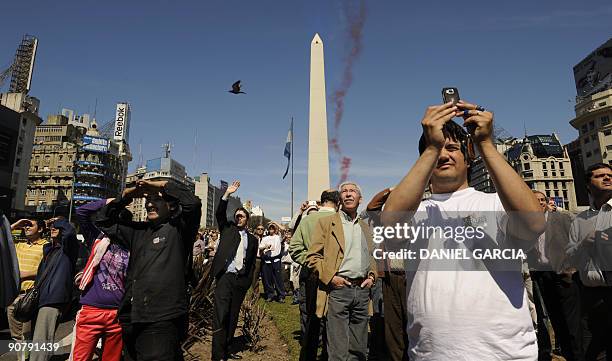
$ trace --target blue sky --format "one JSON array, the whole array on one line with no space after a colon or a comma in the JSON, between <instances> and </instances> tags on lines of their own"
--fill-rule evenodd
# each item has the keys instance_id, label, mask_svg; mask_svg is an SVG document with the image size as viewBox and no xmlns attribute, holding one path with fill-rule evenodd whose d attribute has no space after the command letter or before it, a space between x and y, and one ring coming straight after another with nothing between
<instances>
[{"instance_id":1,"label":"blue sky","mask_svg":"<svg viewBox=\"0 0 612 361\"><path fill-rule=\"evenodd\" d=\"M214 181L240 179L243 185L238 195L262 205L267 216L277 219L289 215L290 185L281 179L286 163L283 152L290 116L295 117L295 207L306 195L309 46L315 32L319 32L324 41L328 95L339 86L349 44L343 7L357 7L357 0L271 1L110 1L10 2L1 6L0 66L8 66L24 32L38 36L40 43L31 93L40 99L43 118L65 106L81 113L92 112L97 98L97 119L103 122L112 119L116 101L126 100L132 103L130 142L136 164L140 142L144 160L161 156L161 144L170 141L174 144L173 157L184 164L192 176L208 170ZM343 152L353 160L350 177L362 185L366 199L384 187L397 183L417 157L416 144L421 131L419 123L426 106L440 102L440 89L445 86L457 86L463 99L473 101L495 111L497 123L514 136L522 136L524 124L530 134L557 132L565 144L578 135L568 122L572 118L575 89L571 67L612 36L612 4L607 0L585 1L519 1L509 2L477 0L421 2L395 1L367 1L362 53L353 66L353 83L345 100L345 111L339 134ZM226 92L233 81L242 79L246 95L234 96ZM337 159L331 157L332 184L336 184L339 176ZM332 102L328 100L328 119L331 132L334 111Z\"/></svg>"}]
</instances>

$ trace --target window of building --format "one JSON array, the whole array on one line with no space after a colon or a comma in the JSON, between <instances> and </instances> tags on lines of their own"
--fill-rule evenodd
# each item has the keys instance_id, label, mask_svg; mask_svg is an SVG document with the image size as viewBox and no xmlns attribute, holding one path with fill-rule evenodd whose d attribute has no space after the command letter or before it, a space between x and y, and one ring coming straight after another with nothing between
<instances>
[{"instance_id":1,"label":"window of building","mask_svg":"<svg viewBox=\"0 0 612 361\"><path fill-rule=\"evenodd\" d=\"M602 116L600 120L601 122L601 126L605 126L610 123L609 116L607 115L603 116Z\"/></svg>"},{"instance_id":2,"label":"window of building","mask_svg":"<svg viewBox=\"0 0 612 361\"><path fill-rule=\"evenodd\" d=\"M530 163L525 163L523 167L524 167L525 170L530 170Z\"/></svg>"},{"instance_id":3,"label":"window of building","mask_svg":"<svg viewBox=\"0 0 612 361\"><path fill-rule=\"evenodd\" d=\"M543 176L546 177L548 177L548 173L547 172L543 172Z\"/></svg>"},{"instance_id":4,"label":"window of building","mask_svg":"<svg viewBox=\"0 0 612 361\"><path fill-rule=\"evenodd\" d=\"M581 133L583 134L587 133L588 130L587 125L588 124L584 124L581 128Z\"/></svg>"},{"instance_id":5,"label":"window of building","mask_svg":"<svg viewBox=\"0 0 612 361\"><path fill-rule=\"evenodd\" d=\"M589 129L590 131L594 130L594 121L590 121L589 124Z\"/></svg>"},{"instance_id":6,"label":"window of building","mask_svg":"<svg viewBox=\"0 0 612 361\"><path fill-rule=\"evenodd\" d=\"M40 191L40 195L44 196L45 194L46 196L46 190L45 189L41 189Z\"/></svg>"},{"instance_id":7,"label":"window of building","mask_svg":"<svg viewBox=\"0 0 612 361\"><path fill-rule=\"evenodd\" d=\"M563 194L563 198L566 199L568 198L568 194L567 190L563 190L562 192Z\"/></svg>"},{"instance_id":8,"label":"window of building","mask_svg":"<svg viewBox=\"0 0 612 361\"><path fill-rule=\"evenodd\" d=\"M612 134L612 131L608 130L606 130L603 132L605 136L610 136L608 135Z\"/></svg>"},{"instance_id":9,"label":"window of building","mask_svg":"<svg viewBox=\"0 0 612 361\"><path fill-rule=\"evenodd\" d=\"M548 189L550 188L549 182L547 180L545 183L545 188Z\"/></svg>"},{"instance_id":10,"label":"window of building","mask_svg":"<svg viewBox=\"0 0 612 361\"><path fill-rule=\"evenodd\" d=\"M606 105L606 102L605 101L603 102L598 103L598 106L602 107Z\"/></svg>"},{"instance_id":11,"label":"window of building","mask_svg":"<svg viewBox=\"0 0 612 361\"><path fill-rule=\"evenodd\" d=\"M592 134L591 136L591 140L594 141L597 139L597 135L596 134Z\"/></svg>"},{"instance_id":12,"label":"window of building","mask_svg":"<svg viewBox=\"0 0 612 361\"><path fill-rule=\"evenodd\" d=\"M589 143L590 141L589 137L588 136L584 138L583 142L585 145Z\"/></svg>"},{"instance_id":13,"label":"window of building","mask_svg":"<svg viewBox=\"0 0 612 361\"><path fill-rule=\"evenodd\" d=\"M553 171L552 173L552 177L556 177L556 172Z\"/></svg>"},{"instance_id":14,"label":"window of building","mask_svg":"<svg viewBox=\"0 0 612 361\"><path fill-rule=\"evenodd\" d=\"M586 152L586 156L587 158L591 157L592 153L589 151Z\"/></svg>"},{"instance_id":15,"label":"window of building","mask_svg":"<svg viewBox=\"0 0 612 361\"><path fill-rule=\"evenodd\" d=\"M563 171L564 170L560 171L560 176L563 177L565 176L565 172Z\"/></svg>"},{"instance_id":16,"label":"window of building","mask_svg":"<svg viewBox=\"0 0 612 361\"><path fill-rule=\"evenodd\" d=\"M542 167L545 171L547 168L547 163L545 162L542 163Z\"/></svg>"}]
</instances>

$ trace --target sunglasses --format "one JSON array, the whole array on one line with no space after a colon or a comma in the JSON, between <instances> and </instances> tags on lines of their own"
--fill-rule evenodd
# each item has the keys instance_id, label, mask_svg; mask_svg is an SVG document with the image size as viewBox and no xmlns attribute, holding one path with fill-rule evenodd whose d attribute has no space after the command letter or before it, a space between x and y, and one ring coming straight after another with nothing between
<instances>
[{"instance_id":1,"label":"sunglasses","mask_svg":"<svg viewBox=\"0 0 612 361\"><path fill-rule=\"evenodd\" d=\"M256 228L256 230L262 230L263 232L264 228Z\"/></svg>"},{"instance_id":2,"label":"sunglasses","mask_svg":"<svg viewBox=\"0 0 612 361\"><path fill-rule=\"evenodd\" d=\"M235 218L246 218L246 216L242 214L239 213L235 215Z\"/></svg>"}]
</instances>

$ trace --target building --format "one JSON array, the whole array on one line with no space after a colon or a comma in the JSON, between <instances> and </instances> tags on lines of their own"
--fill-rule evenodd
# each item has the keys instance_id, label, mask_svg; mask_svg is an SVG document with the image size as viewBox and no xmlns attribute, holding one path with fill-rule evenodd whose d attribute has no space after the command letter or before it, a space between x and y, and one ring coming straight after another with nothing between
<instances>
[{"instance_id":1,"label":"building","mask_svg":"<svg viewBox=\"0 0 612 361\"><path fill-rule=\"evenodd\" d=\"M183 184L189 187L195 192L195 184L193 180L187 176L184 166L180 163L170 157L170 144L165 145L166 150L164 156L147 161L145 166L139 168L133 173L127 175L126 180L126 187L135 187L137 180L161 181L165 181ZM131 204L127 207L133 214L133 220L138 221L142 221L146 220L147 213L145 207L145 198L133 199Z\"/></svg>"},{"instance_id":2,"label":"building","mask_svg":"<svg viewBox=\"0 0 612 361\"><path fill-rule=\"evenodd\" d=\"M78 127L68 123L68 118L63 115L49 115L46 123L36 127L33 152L29 166L27 193L25 197L26 209L32 212L67 215L71 213L70 209L71 203L75 206L91 201L118 196L121 188L122 163L120 158L118 145L107 139L99 136L94 119L89 129Z\"/></svg>"},{"instance_id":3,"label":"building","mask_svg":"<svg viewBox=\"0 0 612 361\"><path fill-rule=\"evenodd\" d=\"M0 209L5 210L11 209L14 196L13 185L13 174L15 163L15 156L17 148L17 142L20 124L20 114L4 106L0 106Z\"/></svg>"},{"instance_id":4,"label":"building","mask_svg":"<svg viewBox=\"0 0 612 361\"><path fill-rule=\"evenodd\" d=\"M484 162L481 156L477 153L476 157L471 164L470 173L469 185L479 191L487 193L495 193L496 191L495 187ZM506 151L516 143L516 138L511 138L501 139L497 138L495 142L496 148L499 153L503 155Z\"/></svg>"},{"instance_id":5,"label":"building","mask_svg":"<svg viewBox=\"0 0 612 361\"><path fill-rule=\"evenodd\" d=\"M577 139L564 146L571 159L573 173L576 177L575 182L577 202L579 206L588 206L589 204L586 186L583 176L587 168L596 163L603 163L612 164L612 126L609 121L612 116L612 38L611 38L580 61L573 69L576 87L576 94L575 117L569 122L579 133Z\"/></svg>"},{"instance_id":6,"label":"building","mask_svg":"<svg viewBox=\"0 0 612 361\"><path fill-rule=\"evenodd\" d=\"M575 106L576 117L569 122L579 133L577 140L578 144L574 146L575 150L579 144L584 169L596 163L600 162L612 164L612 124L609 122L612 117L612 88L602 92L591 95L587 97L582 97L583 101Z\"/></svg>"},{"instance_id":7,"label":"building","mask_svg":"<svg viewBox=\"0 0 612 361\"><path fill-rule=\"evenodd\" d=\"M75 111L71 109L63 108L61 114L65 116L68 120L68 124L75 125L73 126L89 129L92 120L91 115L87 114L78 115Z\"/></svg>"},{"instance_id":8,"label":"building","mask_svg":"<svg viewBox=\"0 0 612 361\"><path fill-rule=\"evenodd\" d=\"M572 168L568 152L562 147L557 135L553 133L552 135L533 135L525 137L522 141L518 141L504 153L510 164L525 181L531 189L542 191L560 207L571 212L577 212L577 206Z\"/></svg>"},{"instance_id":9,"label":"building","mask_svg":"<svg viewBox=\"0 0 612 361\"><path fill-rule=\"evenodd\" d=\"M227 184L222 181L219 187L212 184L210 177L207 173L202 173L201 175L194 178L195 188L195 194L202 200L202 214L200 224L202 227L211 228L216 228L217 224L215 216L215 212L218 206L218 203L225 191ZM243 205L239 197L230 196L228 202L228 214L232 215L235 210Z\"/></svg>"},{"instance_id":10,"label":"building","mask_svg":"<svg viewBox=\"0 0 612 361\"><path fill-rule=\"evenodd\" d=\"M2 209L11 209L12 213L17 212L23 212L25 209L25 200L28 180L29 164L33 149L33 143L36 127L42 123L42 119L38 116L39 100L22 93L0 93L0 106L2 109L0 116L0 123L7 125L16 121L18 124L17 135L14 139L14 155L11 159L11 171L10 192L1 195L7 195L3 199L8 200L9 206ZM3 189L0 193L6 193ZM0 204L4 204L1 199Z\"/></svg>"}]
</instances>

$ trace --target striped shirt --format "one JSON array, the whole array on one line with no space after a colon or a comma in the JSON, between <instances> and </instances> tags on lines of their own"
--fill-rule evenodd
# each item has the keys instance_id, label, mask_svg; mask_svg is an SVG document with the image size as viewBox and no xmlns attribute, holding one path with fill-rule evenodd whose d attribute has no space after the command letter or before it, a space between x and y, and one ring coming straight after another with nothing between
<instances>
[{"instance_id":1,"label":"striped shirt","mask_svg":"<svg viewBox=\"0 0 612 361\"><path fill-rule=\"evenodd\" d=\"M43 257L43 247L48 241L44 239L41 239L33 243L23 242L19 242L15 244L16 251L20 272L36 272ZM25 291L34 286L34 279L30 280L25 280L21 282L21 291Z\"/></svg>"}]
</instances>

